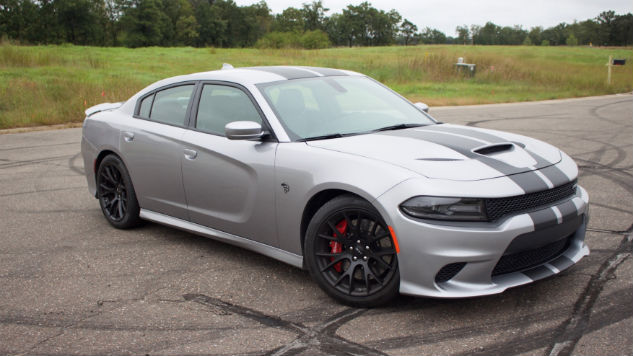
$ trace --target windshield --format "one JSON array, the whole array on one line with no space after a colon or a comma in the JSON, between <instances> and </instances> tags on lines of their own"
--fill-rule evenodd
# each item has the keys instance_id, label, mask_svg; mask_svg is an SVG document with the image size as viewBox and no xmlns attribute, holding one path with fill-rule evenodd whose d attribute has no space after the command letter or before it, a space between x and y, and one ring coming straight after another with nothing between
<instances>
[{"instance_id":1,"label":"windshield","mask_svg":"<svg viewBox=\"0 0 633 356\"><path fill-rule=\"evenodd\" d=\"M395 129L433 124L435 121L404 99L378 83L366 77L352 76L331 76L270 83L258 86L266 99L273 109L292 140L304 140L334 137L371 132L390 128Z\"/></svg>"}]
</instances>

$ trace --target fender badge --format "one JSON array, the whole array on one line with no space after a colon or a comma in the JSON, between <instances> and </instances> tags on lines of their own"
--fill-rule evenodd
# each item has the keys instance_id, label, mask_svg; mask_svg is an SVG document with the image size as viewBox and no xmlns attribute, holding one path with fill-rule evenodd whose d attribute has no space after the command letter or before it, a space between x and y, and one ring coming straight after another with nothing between
<instances>
[{"instance_id":1,"label":"fender badge","mask_svg":"<svg viewBox=\"0 0 633 356\"><path fill-rule=\"evenodd\" d=\"M284 193L288 193L290 189L289 185L286 183L282 183L281 185L282 189L283 187Z\"/></svg>"}]
</instances>

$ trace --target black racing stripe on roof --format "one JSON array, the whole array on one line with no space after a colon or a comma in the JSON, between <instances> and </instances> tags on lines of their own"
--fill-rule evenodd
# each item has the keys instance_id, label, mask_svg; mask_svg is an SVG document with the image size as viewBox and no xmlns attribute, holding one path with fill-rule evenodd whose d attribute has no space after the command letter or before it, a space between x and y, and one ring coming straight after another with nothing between
<instances>
[{"instance_id":1,"label":"black racing stripe on roof","mask_svg":"<svg viewBox=\"0 0 633 356\"><path fill-rule=\"evenodd\" d=\"M279 75L287 79L291 79L312 78L319 76L307 70L302 69L294 67L268 66L270 67L251 67L246 69L248 69L268 72Z\"/></svg>"},{"instance_id":2,"label":"black racing stripe on roof","mask_svg":"<svg viewBox=\"0 0 633 356\"><path fill-rule=\"evenodd\" d=\"M324 76L347 76L348 74L340 70L328 68L314 67L302 67L304 68L323 75Z\"/></svg>"}]
</instances>

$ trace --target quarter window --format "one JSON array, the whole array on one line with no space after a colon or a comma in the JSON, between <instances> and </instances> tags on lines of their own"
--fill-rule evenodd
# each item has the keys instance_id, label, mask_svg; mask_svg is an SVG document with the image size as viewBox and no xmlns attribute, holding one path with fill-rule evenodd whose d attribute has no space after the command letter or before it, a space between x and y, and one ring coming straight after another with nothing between
<instances>
[{"instance_id":1,"label":"quarter window","mask_svg":"<svg viewBox=\"0 0 633 356\"><path fill-rule=\"evenodd\" d=\"M146 97L141 101L139 112L139 116L145 118L149 118L151 110L151 108L154 98L154 94L151 95Z\"/></svg>"},{"instance_id":2,"label":"quarter window","mask_svg":"<svg viewBox=\"0 0 633 356\"><path fill-rule=\"evenodd\" d=\"M163 90L156 93L153 97L153 104L151 101L146 106L145 101L148 101L151 97L145 98L141 103L139 115L143 118L147 110L147 107L151 106L151 110L148 112L150 120L180 126L184 125L187 110L191 97L194 85L184 85Z\"/></svg>"},{"instance_id":3,"label":"quarter window","mask_svg":"<svg viewBox=\"0 0 633 356\"><path fill-rule=\"evenodd\" d=\"M248 96L241 90L237 88L229 86L208 84L203 86L196 121L196 127L202 131L208 132L220 135L225 135L225 125L234 121L253 121L262 124L262 119Z\"/></svg>"}]
</instances>

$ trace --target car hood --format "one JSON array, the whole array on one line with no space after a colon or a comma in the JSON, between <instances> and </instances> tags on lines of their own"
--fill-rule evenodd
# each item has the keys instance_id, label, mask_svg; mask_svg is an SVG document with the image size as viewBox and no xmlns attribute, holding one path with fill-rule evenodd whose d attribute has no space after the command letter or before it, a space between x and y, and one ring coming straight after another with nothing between
<instances>
[{"instance_id":1,"label":"car hood","mask_svg":"<svg viewBox=\"0 0 633 356\"><path fill-rule=\"evenodd\" d=\"M540 169L560 162L562 158L558 149L541 141L519 135L491 130L444 124L436 124L422 127L373 133L326 140L308 141L308 145L321 148L365 157L390 163L413 171L429 178L469 181L496 178Z\"/></svg>"}]
</instances>

